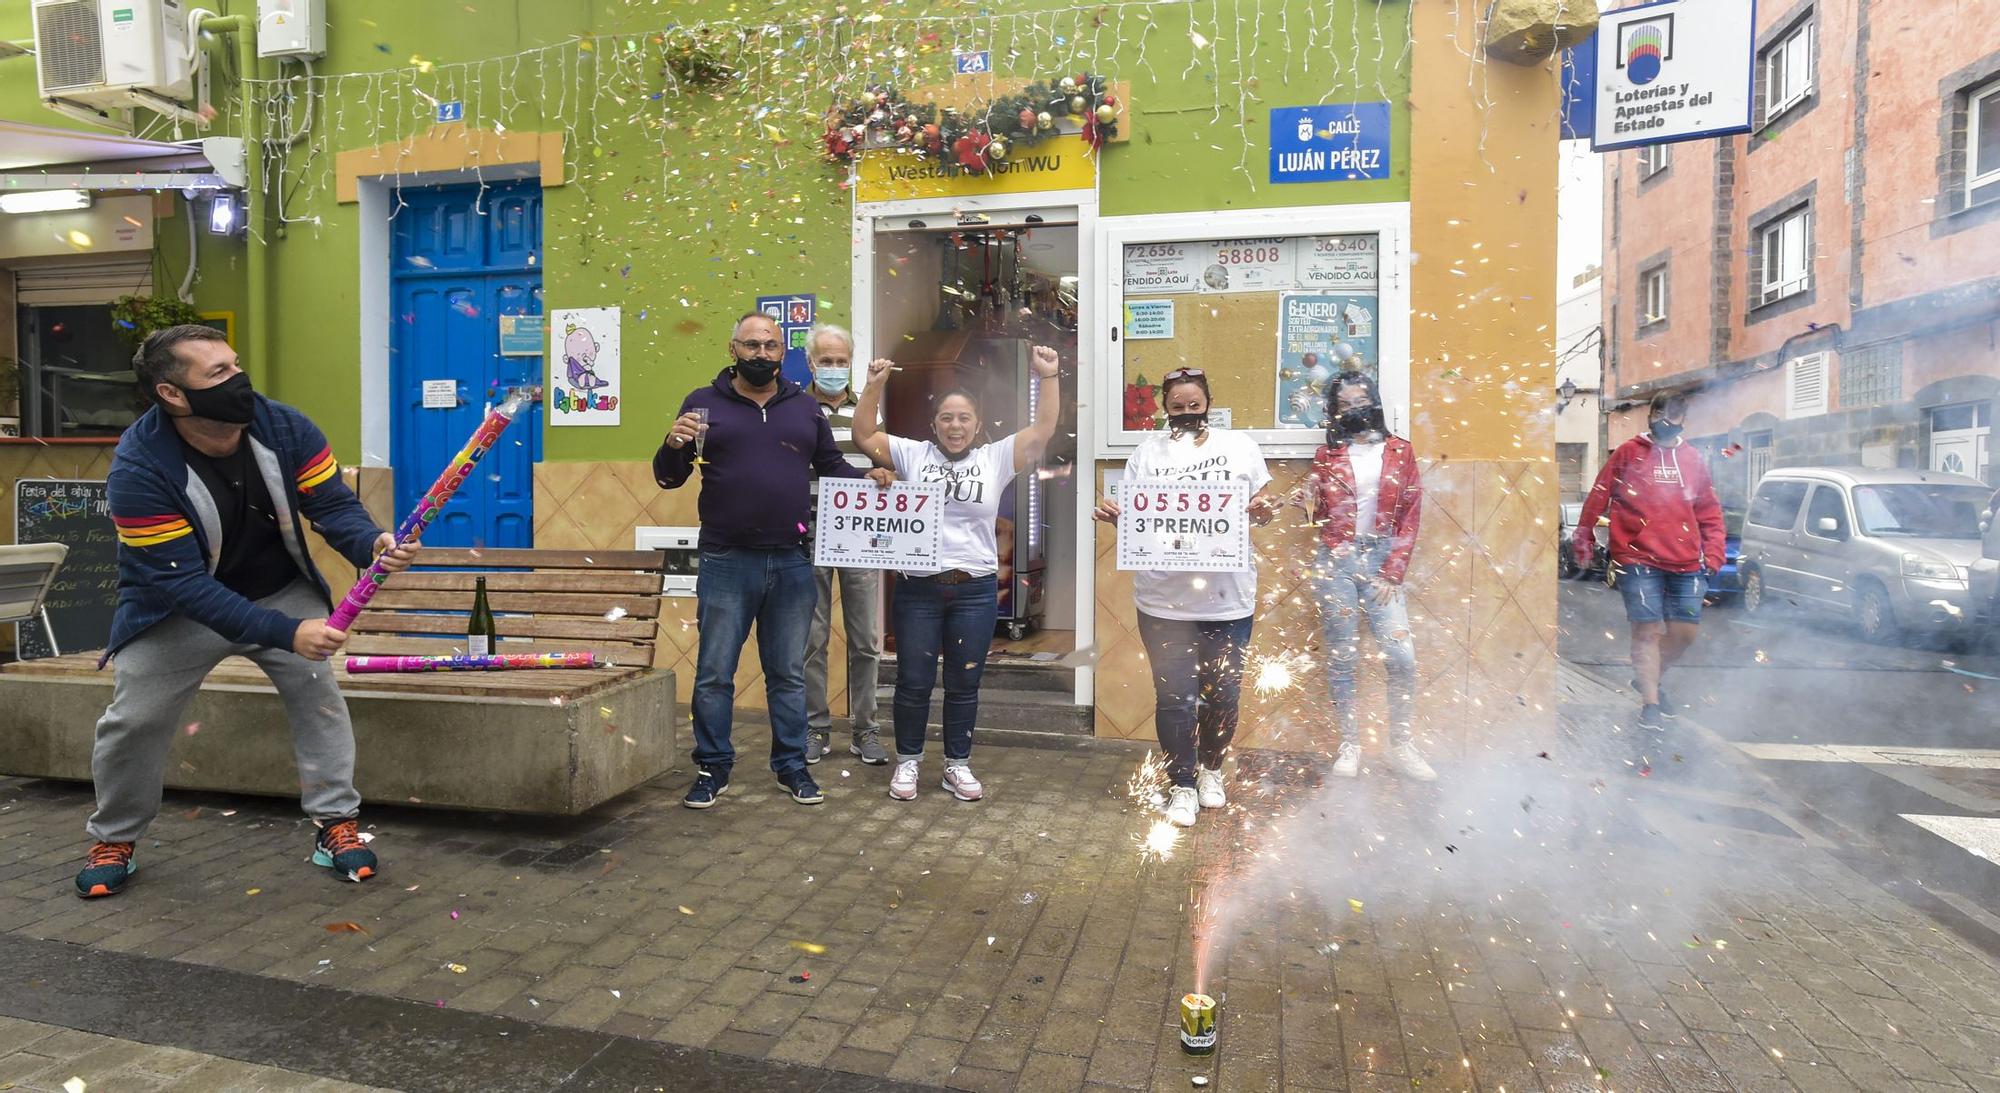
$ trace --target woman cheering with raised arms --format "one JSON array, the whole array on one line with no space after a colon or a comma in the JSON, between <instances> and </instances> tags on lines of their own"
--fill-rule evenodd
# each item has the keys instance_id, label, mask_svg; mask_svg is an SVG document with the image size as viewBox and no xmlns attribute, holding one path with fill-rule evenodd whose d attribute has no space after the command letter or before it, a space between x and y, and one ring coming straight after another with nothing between
<instances>
[{"instance_id":1,"label":"woman cheering with raised arms","mask_svg":"<svg viewBox=\"0 0 2000 1093\"><path fill-rule=\"evenodd\" d=\"M1058 354L1050 347L1034 346L1031 363L1039 386L1036 418L1031 425L994 443L976 444L982 427L976 396L960 387L948 390L933 402L932 438L919 440L891 435L879 429L881 395L895 366L887 359L873 360L854 415L853 440L876 463L891 463L900 482L940 484L944 494L937 570L898 571L892 608L898 655L892 715L897 755L888 795L900 801L916 797L927 717L942 658L944 691L942 734L945 758L942 786L960 800L977 801L984 793L969 764L980 682L998 617L996 527L1001 492L1019 471L1035 468L1061 416Z\"/></svg>"}]
</instances>

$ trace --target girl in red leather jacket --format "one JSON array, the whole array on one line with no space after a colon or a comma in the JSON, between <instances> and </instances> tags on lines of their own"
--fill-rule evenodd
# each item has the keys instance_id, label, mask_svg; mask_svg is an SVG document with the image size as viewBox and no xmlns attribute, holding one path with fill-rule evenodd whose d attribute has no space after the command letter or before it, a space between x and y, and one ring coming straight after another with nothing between
<instances>
[{"instance_id":1,"label":"girl in red leather jacket","mask_svg":"<svg viewBox=\"0 0 2000 1093\"><path fill-rule=\"evenodd\" d=\"M1320 543L1312 570L1328 659L1329 692L1339 718L1340 738L1334 774L1351 778L1359 773L1355 670L1360 654L1360 624L1365 615L1385 663L1390 734L1387 758L1394 772L1414 780L1431 781L1436 775L1416 747L1411 729L1417 666L1402 585L1419 530L1422 490L1414 450L1408 441L1387 431L1376 382L1364 372L1346 371L1335 377L1329 390L1327 443L1318 449L1304 490Z\"/></svg>"}]
</instances>

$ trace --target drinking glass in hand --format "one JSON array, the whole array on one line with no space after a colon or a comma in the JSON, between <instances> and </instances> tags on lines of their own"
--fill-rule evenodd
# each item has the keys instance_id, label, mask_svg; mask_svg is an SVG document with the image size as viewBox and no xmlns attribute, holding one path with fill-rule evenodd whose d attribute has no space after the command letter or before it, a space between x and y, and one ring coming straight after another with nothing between
<instances>
[{"instance_id":1,"label":"drinking glass in hand","mask_svg":"<svg viewBox=\"0 0 2000 1093\"><path fill-rule=\"evenodd\" d=\"M690 409L696 418L696 429L695 444L697 453L693 463L697 465L705 465L707 461L704 457L705 437L709 421L709 409L702 407L698 407Z\"/></svg>"}]
</instances>

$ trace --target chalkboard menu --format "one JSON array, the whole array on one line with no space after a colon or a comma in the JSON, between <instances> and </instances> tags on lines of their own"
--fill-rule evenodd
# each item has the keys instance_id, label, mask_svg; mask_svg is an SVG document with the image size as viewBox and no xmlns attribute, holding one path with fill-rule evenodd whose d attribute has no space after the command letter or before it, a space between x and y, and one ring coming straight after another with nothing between
<instances>
[{"instance_id":1,"label":"chalkboard menu","mask_svg":"<svg viewBox=\"0 0 2000 1093\"><path fill-rule=\"evenodd\" d=\"M108 642L118 583L116 534L109 513L107 484L103 481L36 479L16 482L16 544L59 542L68 546L68 554L45 601L45 609L62 653L103 649ZM16 654L23 660L53 656L44 627L38 621L17 623Z\"/></svg>"}]
</instances>

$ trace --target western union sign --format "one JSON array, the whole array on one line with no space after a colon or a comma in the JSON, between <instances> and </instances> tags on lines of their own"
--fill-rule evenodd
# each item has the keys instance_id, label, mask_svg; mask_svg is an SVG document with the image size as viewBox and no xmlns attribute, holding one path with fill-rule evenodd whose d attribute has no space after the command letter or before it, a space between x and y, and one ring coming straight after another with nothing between
<instances>
[{"instance_id":1,"label":"western union sign","mask_svg":"<svg viewBox=\"0 0 2000 1093\"><path fill-rule=\"evenodd\" d=\"M863 203L943 197L960 197L1094 188L1098 151L1090 149L1081 134L1053 136L1033 145L1013 149L1005 160L990 164L987 173L951 172L934 157L917 155L891 148L869 150L862 153L857 172L856 199Z\"/></svg>"}]
</instances>

